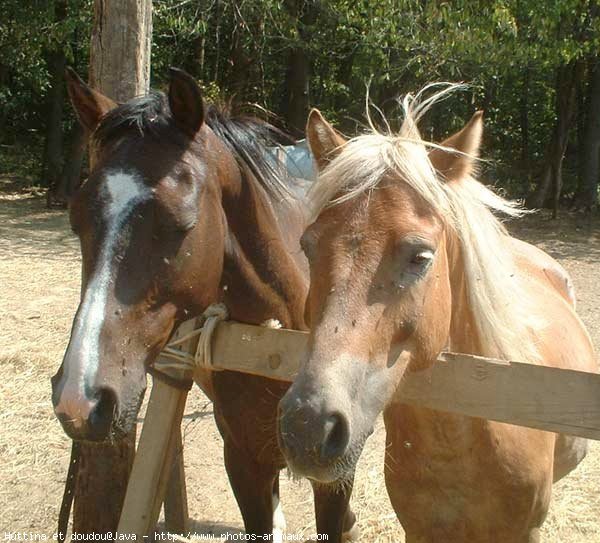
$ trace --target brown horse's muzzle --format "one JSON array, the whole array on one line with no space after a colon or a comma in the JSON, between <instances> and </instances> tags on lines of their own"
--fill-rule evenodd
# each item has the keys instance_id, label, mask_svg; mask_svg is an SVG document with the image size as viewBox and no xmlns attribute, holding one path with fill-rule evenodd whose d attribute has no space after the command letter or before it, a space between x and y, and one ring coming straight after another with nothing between
<instances>
[{"instance_id":1,"label":"brown horse's muzzle","mask_svg":"<svg viewBox=\"0 0 600 543\"><path fill-rule=\"evenodd\" d=\"M109 439L117 439L128 433L134 424L146 386L145 361L154 355L154 349L149 350L140 333L133 335L133 327L117 326L112 321L99 335L102 339L95 345L88 335L79 331L76 318L76 324L60 368L51 381L54 411L68 436L77 440L102 441Z\"/></svg>"},{"instance_id":2,"label":"brown horse's muzzle","mask_svg":"<svg viewBox=\"0 0 600 543\"><path fill-rule=\"evenodd\" d=\"M60 370L51 378L52 388L52 399L55 413L67 435L74 440L105 441L113 432L114 421L119 419L119 404L117 395L113 389L106 387L93 388L87 387L82 389L63 379L62 365Z\"/></svg>"},{"instance_id":3,"label":"brown horse's muzzle","mask_svg":"<svg viewBox=\"0 0 600 543\"><path fill-rule=\"evenodd\" d=\"M72 440L101 441L119 439L127 435L135 423L146 387L146 379L143 363L141 362L139 372L128 372L126 382L124 374L121 380L101 379L92 384L78 382L69 378L63 373L63 365L52 379L52 399L55 413L65 432Z\"/></svg>"}]
</instances>

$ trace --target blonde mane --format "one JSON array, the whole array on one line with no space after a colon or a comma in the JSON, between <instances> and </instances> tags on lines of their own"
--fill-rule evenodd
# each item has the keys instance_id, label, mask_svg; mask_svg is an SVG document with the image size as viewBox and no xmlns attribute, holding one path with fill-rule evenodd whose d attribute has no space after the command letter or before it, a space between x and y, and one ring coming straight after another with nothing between
<instances>
[{"instance_id":1,"label":"blonde mane","mask_svg":"<svg viewBox=\"0 0 600 543\"><path fill-rule=\"evenodd\" d=\"M453 231L460 245L463 262L467 299L475 324L483 356L534 362L540 358L532 331L541 325L533 316L533 302L519 279L510 246L510 238L504 226L492 212L500 212L511 217L519 216L525 212L515 203L504 199L470 176L458 182L446 183L434 169L429 159L427 149L440 146L423 140L416 126L422 115L458 86L447 84L427 99L422 99L423 91L415 97L408 95L401 102L404 115L402 125L397 135L380 133L369 120L371 133L353 138L344 144L337 155L322 172L308 194L309 202L314 220L325 207L347 201L375 189L383 179L396 179L407 184L420 195ZM449 152L458 153L452 149L444 149Z\"/></svg>"}]
</instances>

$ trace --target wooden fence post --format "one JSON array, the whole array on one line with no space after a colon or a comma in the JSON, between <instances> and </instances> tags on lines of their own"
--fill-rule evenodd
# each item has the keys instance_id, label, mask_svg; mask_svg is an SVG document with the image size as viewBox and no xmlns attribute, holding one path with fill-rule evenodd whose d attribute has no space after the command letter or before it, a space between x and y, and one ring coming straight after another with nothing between
<instances>
[{"instance_id":1,"label":"wooden fence post","mask_svg":"<svg viewBox=\"0 0 600 543\"><path fill-rule=\"evenodd\" d=\"M90 57L90 84L106 95L118 101L123 101L147 92L149 87L150 53L152 26L152 0L94 0L94 24L92 33ZM74 499L73 531L84 534L114 531L117 526L135 450L135 428L125 439L115 443L92 444L82 443L80 449L80 467L76 481Z\"/></svg>"},{"instance_id":2,"label":"wooden fence post","mask_svg":"<svg viewBox=\"0 0 600 543\"><path fill-rule=\"evenodd\" d=\"M139 446L123 506L123 512L118 527L119 534L136 534L136 540L143 540L144 536L150 535L155 527L166 492L174 461L180 463L177 455L181 450L181 438L180 427L187 397L187 390L173 387L155 378L140 439ZM183 520L183 525L175 527L176 531L185 532L186 514L176 510L173 516L179 517L175 520ZM172 494L178 494L181 498L177 501L182 507L182 488L176 486L171 489ZM176 469L182 476L182 470Z\"/></svg>"}]
</instances>

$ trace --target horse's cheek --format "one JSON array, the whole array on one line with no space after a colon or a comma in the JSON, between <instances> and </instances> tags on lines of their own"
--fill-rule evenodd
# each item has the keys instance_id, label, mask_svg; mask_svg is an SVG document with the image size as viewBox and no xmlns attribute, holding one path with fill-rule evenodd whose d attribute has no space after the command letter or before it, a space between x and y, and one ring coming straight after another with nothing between
<instances>
[{"instance_id":1,"label":"horse's cheek","mask_svg":"<svg viewBox=\"0 0 600 543\"><path fill-rule=\"evenodd\" d=\"M435 362L439 354L445 347L449 334L451 315L450 297L448 292L440 288L439 280L435 279L432 283L431 288L426 289L419 317L415 327L414 344L418 346L417 358L421 361L420 365L427 367Z\"/></svg>"}]
</instances>

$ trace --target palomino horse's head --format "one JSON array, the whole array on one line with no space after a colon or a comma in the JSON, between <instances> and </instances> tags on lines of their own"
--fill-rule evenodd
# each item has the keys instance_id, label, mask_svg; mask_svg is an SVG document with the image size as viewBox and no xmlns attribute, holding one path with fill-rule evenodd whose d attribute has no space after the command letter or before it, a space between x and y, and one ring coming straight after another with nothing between
<instances>
[{"instance_id":1,"label":"palomino horse's head","mask_svg":"<svg viewBox=\"0 0 600 543\"><path fill-rule=\"evenodd\" d=\"M321 174L311 193L316 219L303 235L302 244L310 263L311 281L307 307L307 317L311 330L307 360L294 383L280 403L280 443L290 467L299 474L324 482L343 481L351 474L366 439L373 429L376 418L392 399L405 371L427 367L433 363L448 341L452 314L452 301L449 270L453 265L448 247L453 238L448 234L453 199L448 196L449 185L469 178L482 133L482 116L478 112L463 130L429 152L421 140L412 118L407 119L399 137L376 134L356 138L347 142L314 110L309 117L307 135Z\"/></svg>"},{"instance_id":2,"label":"palomino horse's head","mask_svg":"<svg viewBox=\"0 0 600 543\"><path fill-rule=\"evenodd\" d=\"M230 164L219 140L206 128L204 108L198 85L189 75L173 69L168 97L157 93L119 105L86 85L73 73L67 78L71 100L81 122L91 134L92 168L89 178L75 194L70 205L70 219L73 230L80 239L83 265L81 299L73 324L69 343L61 365L52 381L54 410L68 435L75 439L102 440L127 433L134 421L146 386L145 367L162 349L177 322L216 301L223 264L224 224L217 178L228 176L235 166L233 159Z\"/></svg>"}]
</instances>

